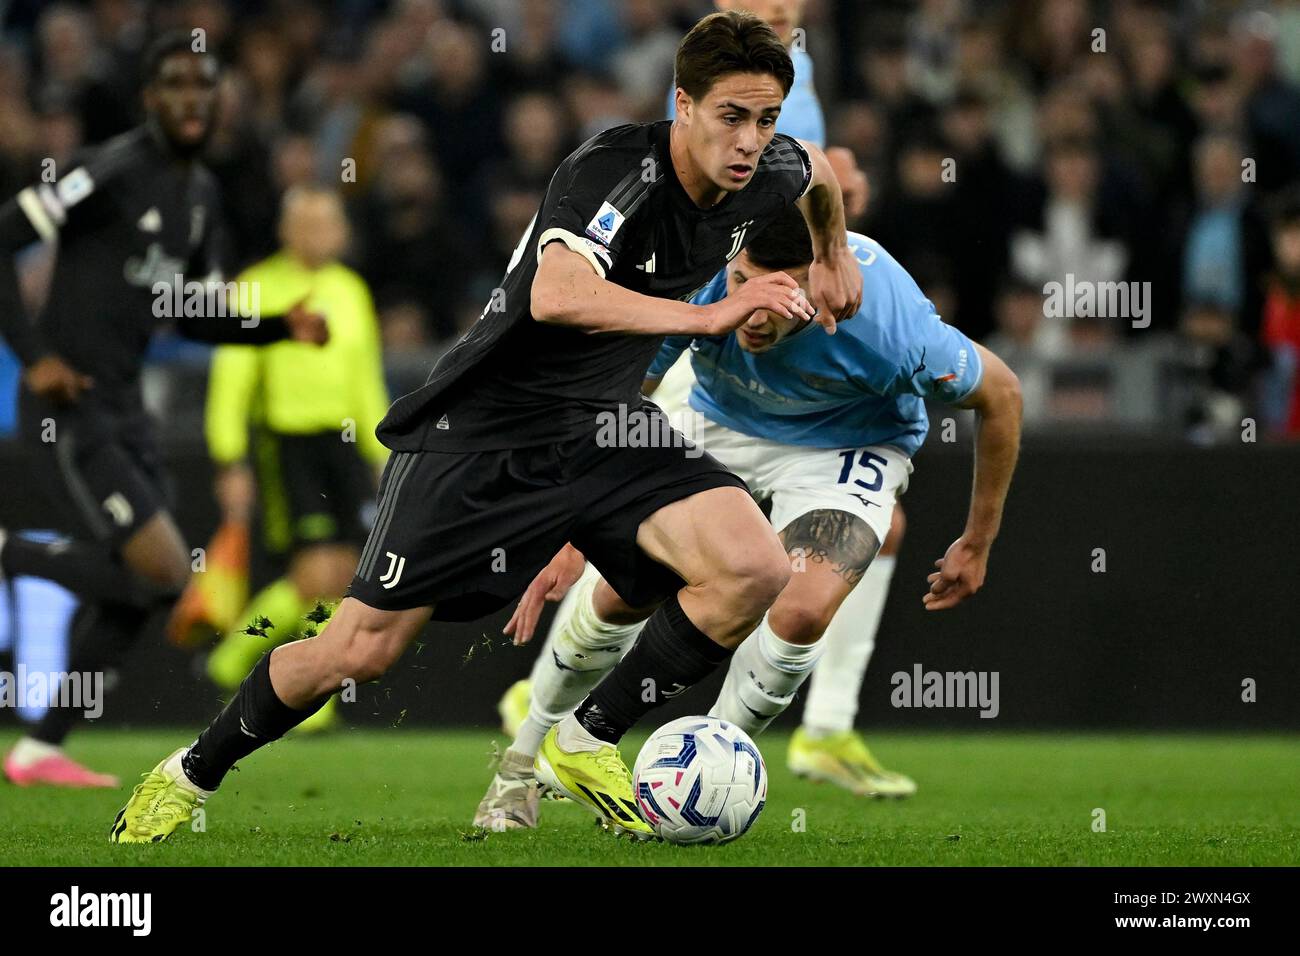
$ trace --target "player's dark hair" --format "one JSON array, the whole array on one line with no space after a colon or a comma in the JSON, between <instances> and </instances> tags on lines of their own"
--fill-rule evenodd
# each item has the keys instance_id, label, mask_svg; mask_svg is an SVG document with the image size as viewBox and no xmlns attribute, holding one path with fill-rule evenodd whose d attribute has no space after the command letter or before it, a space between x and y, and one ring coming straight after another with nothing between
<instances>
[{"instance_id":1,"label":"player's dark hair","mask_svg":"<svg viewBox=\"0 0 1300 956\"><path fill-rule=\"evenodd\" d=\"M744 250L749 260L760 268L773 271L803 267L812 263L814 256L811 238L804 218L798 207L793 205L788 207L746 245Z\"/></svg>"},{"instance_id":2,"label":"player's dark hair","mask_svg":"<svg viewBox=\"0 0 1300 956\"><path fill-rule=\"evenodd\" d=\"M196 51L193 46L194 38L190 33L182 30L171 30L157 36L147 47L143 56L141 80L144 85L148 85L154 81L163 63L174 54L183 53L198 55L207 55L206 52Z\"/></svg>"},{"instance_id":3,"label":"player's dark hair","mask_svg":"<svg viewBox=\"0 0 1300 956\"><path fill-rule=\"evenodd\" d=\"M774 75L787 95L794 81L794 67L789 55L777 34L765 21L751 14L733 11L713 13L703 18L687 33L678 46L675 62L675 83L695 100L705 95L720 78L733 73L760 73Z\"/></svg>"}]
</instances>

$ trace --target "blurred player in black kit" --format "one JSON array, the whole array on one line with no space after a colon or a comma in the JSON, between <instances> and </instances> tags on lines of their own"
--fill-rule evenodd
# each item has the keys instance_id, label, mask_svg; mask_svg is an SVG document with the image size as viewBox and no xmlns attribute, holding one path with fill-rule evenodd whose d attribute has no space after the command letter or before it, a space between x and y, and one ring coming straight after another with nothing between
<instances>
[{"instance_id":1,"label":"blurred player in black kit","mask_svg":"<svg viewBox=\"0 0 1300 956\"><path fill-rule=\"evenodd\" d=\"M191 555L167 509L163 470L140 392L141 365L151 334L169 316L181 334L205 342L267 343L288 337L320 343L327 337L323 318L297 307L281 317L258 316L221 285L217 185L199 158L212 126L219 66L215 57L193 49L190 34L160 36L145 54L143 96L144 124L81 155L52 182L29 186L0 208L0 333L23 363L19 431L53 505L71 517L78 536L47 545L0 533L0 576L32 575L56 581L84 598L72 630L68 672L103 673L117 664L155 611L164 610L181 593L190 572ZM82 708L56 705L4 760L4 773L20 785L116 786L114 778L92 772L66 757L60 748ZM47 306L37 322L30 321L20 296L13 254L35 241L59 243Z\"/></svg>"}]
</instances>

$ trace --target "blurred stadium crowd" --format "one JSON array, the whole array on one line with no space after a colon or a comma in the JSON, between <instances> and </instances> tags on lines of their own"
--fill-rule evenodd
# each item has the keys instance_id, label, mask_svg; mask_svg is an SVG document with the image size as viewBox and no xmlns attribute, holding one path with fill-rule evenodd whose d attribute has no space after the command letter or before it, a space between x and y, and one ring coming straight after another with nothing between
<instances>
[{"instance_id":1,"label":"blurred stadium crowd","mask_svg":"<svg viewBox=\"0 0 1300 956\"><path fill-rule=\"evenodd\" d=\"M831 144L851 148L872 184L869 206L852 226L879 239L915 276L945 318L1001 353L1022 376L1030 429L1122 428L1202 439L1239 438L1242 417L1257 417L1261 435L1300 437L1300 2L1249 3L1208 0L808 0L799 42L811 53ZM161 27L201 28L227 65L209 163L224 187L231 271L275 251L279 194L307 180L338 184L347 199L353 235L347 259L369 283L377 305L394 392L420 381L431 359L479 315L557 165L582 140L616 123L661 118L666 107L676 41L712 5L706 0L180 0L0 1L0 193L6 198L37 177L47 156L63 169L80 145L100 141L136 123L138 58L147 36ZM1145 317L1048 315L1044 285L1073 281L1149 283ZM201 367L203 350L162 345L163 369ZM25 263L32 297L39 301L43 258L38 252ZM170 385L197 408L203 393ZM355 182L342 180L349 160L355 160Z\"/></svg>"}]
</instances>

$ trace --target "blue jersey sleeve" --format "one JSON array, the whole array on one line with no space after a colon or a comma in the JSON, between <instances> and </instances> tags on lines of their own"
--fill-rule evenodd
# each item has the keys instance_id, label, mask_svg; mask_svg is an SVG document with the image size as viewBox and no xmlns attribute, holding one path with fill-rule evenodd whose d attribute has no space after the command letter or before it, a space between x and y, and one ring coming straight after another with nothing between
<instances>
[{"instance_id":1,"label":"blue jersey sleeve","mask_svg":"<svg viewBox=\"0 0 1300 956\"><path fill-rule=\"evenodd\" d=\"M682 352L688 348L693 339L690 335L667 336L646 373L647 378L661 379L675 363Z\"/></svg>"},{"instance_id":2,"label":"blue jersey sleeve","mask_svg":"<svg viewBox=\"0 0 1300 956\"><path fill-rule=\"evenodd\" d=\"M944 322L911 276L886 250L869 237L849 232L849 245L862 271L864 295L862 311L843 327L860 344L858 375L868 389L882 396L912 395L951 404L959 403L978 385L983 367L973 343L960 331Z\"/></svg>"},{"instance_id":3,"label":"blue jersey sleeve","mask_svg":"<svg viewBox=\"0 0 1300 956\"><path fill-rule=\"evenodd\" d=\"M688 335L667 336L647 372L647 377L660 378L673 366L680 354L689 347L695 337ZM707 305L721 300L726 294L726 270L722 269L707 284L690 297L689 302L695 305Z\"/></svg>"},{"instance_id":4,"label":"blue jersey sleeve","mask_svg":"<svg viewBox=\"0 0 1300 956\"><path fill-rule=\"evenodd\" d=\"M978 386L982 376L982 363L974 344L966 335L944 321L932 310L916 319L903 365L900 369L902 390L924 398L931 398L946 404L959 404Z\"/></svg>"}]
</instances>

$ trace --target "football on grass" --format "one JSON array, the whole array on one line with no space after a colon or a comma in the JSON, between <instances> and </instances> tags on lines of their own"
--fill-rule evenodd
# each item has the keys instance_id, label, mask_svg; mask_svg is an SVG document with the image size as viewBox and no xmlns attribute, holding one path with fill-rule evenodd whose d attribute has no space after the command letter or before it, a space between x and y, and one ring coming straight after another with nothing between
<instances>
[{"instance_id":1,"label":"football on grass","mask_svg":"<svg viewBox=\"0 0 1300 956\"><path fill-rule=\"evenodd\" d=\"M734 724L710 716L680 718L659 728L646 742L636 760L633 773L634 790L643 817L665 841L680 844L716 844L736 839L748 830L764 807L767 790L767 773L760 753L748 734Z\"/></svg>"}]
</instances>

